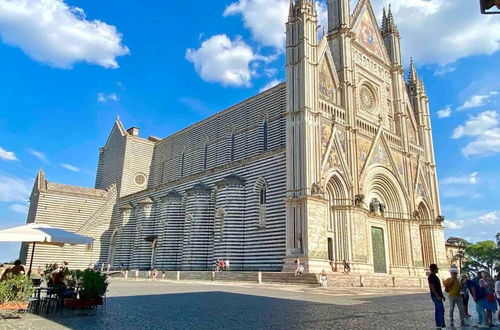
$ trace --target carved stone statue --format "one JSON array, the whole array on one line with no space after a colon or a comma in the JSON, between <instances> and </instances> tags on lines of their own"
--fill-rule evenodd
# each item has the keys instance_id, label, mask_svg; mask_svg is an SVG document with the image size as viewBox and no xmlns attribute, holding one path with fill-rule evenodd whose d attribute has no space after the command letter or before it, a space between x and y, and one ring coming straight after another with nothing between
<instances>
[{"instance_id":1,"label":"carved stone statue","mask_svg":"<svg viewBox=\"0 0 500 330\"><path fill-rule=\"evenodd\" d=\"M365 195L361 194L359 194L355 196L355 205L359 207L365 207Z\"/></svg>"},{"instance_id":2,"label":"carved stone statue","mask_svg":"<svg viewBox=\"0 0 500 330\"><path fill-rule=\"evenodd\" d=\"M379 209L382 216L384 216L386 209L386 205L384 203L380 202Z\"/></svg>"},{"instance_id":3,"label":"carved stone statue","mask_svg":"<svg viewBox=\"0 0 500 330\"><path fill-rule=\"evenodd\" d=\"M313 184L311 188L311 194L315 196L323 196L324 194L324 190L320 183L313 183Z\"/></svg>"},{"instance_id":4,"label":"carved stone statue","mask_svg":"<svg viewBox=\"0 0 500 330\"><path fill-rule=\"evenodd\" d=\"M372 213L379 214L380 208L380 203L378 199L373 197L370 203L370 212Z\"/></svg>"},{"instance_id":5,"label":"carved stone statue","mask_svg":"<svg viewBox=\"0 0 500 330\"><path fill-rule=\"evenodd\" d=\"M417 220L416 221L420 220L420 212L417 210L416 209L413 213L413 220Z\"/></svg>"},{"instance_id":6,"label":"carved stone statue","mask_svg":"<svg viewBox=\"0 0 500 330\"><path fill-rule=\"evenodd\" d=\"M436 222L439 224L440 224L444 223L445 219L445 217L441 215L440 215L436 218Z\"/></svg>"}]
</instances>

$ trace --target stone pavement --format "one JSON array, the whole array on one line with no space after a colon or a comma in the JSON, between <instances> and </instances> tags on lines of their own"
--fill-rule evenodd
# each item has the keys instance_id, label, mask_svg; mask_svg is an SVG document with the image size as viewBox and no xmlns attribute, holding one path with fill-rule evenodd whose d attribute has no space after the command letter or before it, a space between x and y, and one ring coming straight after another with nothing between
<instances>
[{"instance_id":1,"label":"stone pavement","mask_svg":"<svg viewBox=\"0 0 500 330\"><path fill-rule=\"evenodd\" d=\"M53 314L48 317L29 314L21 318L0 319L0 329L220 329L404 329L433 329L433 305L426 290L417 289L369 288L338 288L323 290L319 288L281 285L265 285L236 283L192 282L174 282L143 280L134 281L112 280L105 310L93 311L89 314L71 311ZM469 309L476 315L473 304ZM470 323L475 323L474 318Z\"/></svg>"}]
</instances>

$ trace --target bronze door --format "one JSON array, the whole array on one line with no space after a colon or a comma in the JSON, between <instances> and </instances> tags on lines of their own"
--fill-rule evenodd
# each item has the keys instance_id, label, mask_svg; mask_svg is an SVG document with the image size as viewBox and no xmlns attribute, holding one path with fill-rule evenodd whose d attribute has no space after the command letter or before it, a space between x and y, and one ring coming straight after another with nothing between
<instances>
[{"instance_id":1,"label":"bronze door","mask_svg":"<svg viewBox=\"0 0 500 330\"><path fill-rule=\"evenodd\" d=\"M374 270L375 273L387 273L386 262L386 256L385 249L384 236L383 229L375 227L372 227L371 231L372 237L373 258Z\"/></svg>"}]
</instances>

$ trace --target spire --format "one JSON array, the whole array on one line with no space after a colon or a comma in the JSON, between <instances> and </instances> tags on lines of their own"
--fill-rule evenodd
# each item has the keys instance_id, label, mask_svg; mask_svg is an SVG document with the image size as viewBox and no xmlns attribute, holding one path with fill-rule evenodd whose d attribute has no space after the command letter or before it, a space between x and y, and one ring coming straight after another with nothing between
<instances>
[{"instance_id":1,"label":"spire","mask_svg":"<svg viewBox=\"0 0 500 330\"><path fill-rule=\"evenodd\" d=\"M420 88L421 91L423 95L427 95L425 87L423 78L419 80Z\"/></svg>"},{"instance_id":2,"label":"spire","mask_svg":"<svg viewBox=\"0 0 500 330\"><path fill-rule=\"evenodd\" d=\"M387 17L385 7L383 7L383 11L382 24L382 29L380 30L385 31L387 28Z\"/></svg>"},{"instance_id":3,"label":"spire","mask_svg":"<svg viewBox=\"0 0 500 330\"><path fill-rule=\"evenodd\" d=\"M391 9L391 5L389 4L387 15L384 7L383 16L382 29L382 33L383 35L392 34L399 36L399 32L394 20L394 18Z\"/></svg>"},{"instance_id":4,"label":"spire","mask_svg":"<svg viewBox=\"0 0 500 330\"><path fill-rule=\"evenodd\" d=\"M414 63L413 58L411 58L410 63L409 74L408 78L408 82L411 84L417 84L418 82L418 77L416 69Z\"/></svg>"},{"instance_id":5,"label":"spire","mask_svg":"<svg viewBox=\"0 0 500 330\"><path fill-rule=\"evenodd\" d=\"M292 17L293 16L294 0L290 0L289 11L289 17Z\"/></svg>"},{"instance_id":6,"label":"spire","mask_svg":"<svg viewBox=\"0 0 500 330\"><path fill-rule=\"evenodd\" d=\"M331 33L336 30L340 28L350 28L350 0L327 0L328 14L328 32Z\"/></svg>"}]
</instances>

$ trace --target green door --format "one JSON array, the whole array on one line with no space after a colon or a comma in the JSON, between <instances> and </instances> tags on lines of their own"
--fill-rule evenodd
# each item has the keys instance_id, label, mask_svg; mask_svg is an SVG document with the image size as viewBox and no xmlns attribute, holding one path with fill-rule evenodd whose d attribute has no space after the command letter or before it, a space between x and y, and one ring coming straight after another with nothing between
<instances>
[{"instance_id":1,"label":"green door","mask_svg":"<svg viewBox=\"0 0 500 330\"><path fill-rule=\"evenodd\" d=\"M373 258L374 268L374 273L387 273L386 262L385 246L384 241L384 236L383 229L375 227L372 227L371 231L372 235Z\"/></svg>"}]
</instances>

